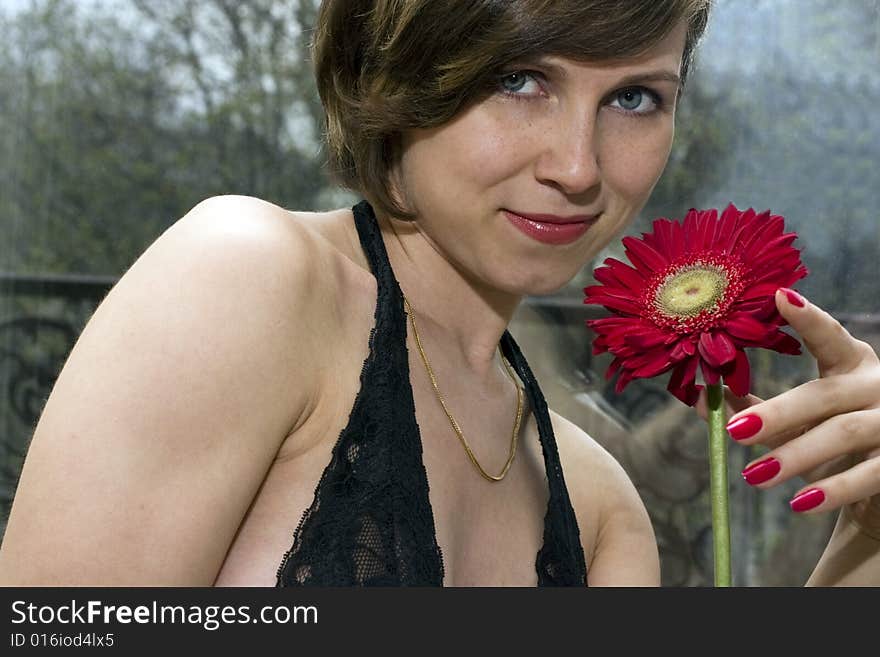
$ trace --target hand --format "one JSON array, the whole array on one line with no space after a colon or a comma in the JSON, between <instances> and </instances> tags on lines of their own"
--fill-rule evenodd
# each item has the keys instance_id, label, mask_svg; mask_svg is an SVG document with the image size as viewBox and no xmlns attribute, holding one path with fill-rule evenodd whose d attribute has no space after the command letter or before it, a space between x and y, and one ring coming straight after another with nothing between
<instances>
[{"instance_id":1,"label":"hand","mask_svg":"<svg viewBox=\"0 0 880 657\"><path fill-rule=\"evenodd\" d=\"M776 293L776 307L802 339L807 350L817 359L819 377L765 401L753 395L738 399L725 389L729 410L734 413L727 425L732 438L745 445L760 444L772 450L744 468L743 475L748 483L763 489L778 485L795 476L802 476L810 484L798 491L790 503L795 512L815 513L846 508L851 518L867 533L880 538L880 360L871 346L853 337L829 314L795 294L791 296L781 290ZM703 390L697 406L698 414L706 418L706 398Z\"/></svg>"}]
</instances>

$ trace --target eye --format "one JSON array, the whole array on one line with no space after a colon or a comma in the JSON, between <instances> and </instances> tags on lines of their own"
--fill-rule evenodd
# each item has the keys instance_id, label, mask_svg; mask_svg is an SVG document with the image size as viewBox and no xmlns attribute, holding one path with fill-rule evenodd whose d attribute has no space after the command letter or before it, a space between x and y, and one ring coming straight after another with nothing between
<instances>
[{"instance_id":1,"label":"eye","mask_svg":"<svg viewBox=\"0 0 880 657\"><path fill-rule=\"evenodd\" d=\"M498 83L501 91L507 95L516 96L531 96L538 95L541 91L541 87L536 78L535 74L525 71L515 71L499 76Z\"/></svg>"},{"instance_id":2,"label":"eye","mask_svg":"<svg viewBox=\"0 0 880 657\"><path fill-rule=\"evenodd\" d=\"M644 87L633 87L618 91L612 101L610 106L618 108L626 113L635 114L649 114L659 110L662 103L660 96L656 93Z\"/></svg>"}]
</instances>

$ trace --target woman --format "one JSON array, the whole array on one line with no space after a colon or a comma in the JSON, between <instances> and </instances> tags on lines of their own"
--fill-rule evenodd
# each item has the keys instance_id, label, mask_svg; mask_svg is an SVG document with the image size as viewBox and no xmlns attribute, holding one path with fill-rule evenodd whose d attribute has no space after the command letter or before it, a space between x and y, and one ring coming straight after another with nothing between
<instances>
[{"instance_id":1,"label":"woman","mask_svg":"<svg viewBox=\"0 0 880 657\"><path fill-rule=\"evenodd\" d=\"M651 585L659 583L658 555L650 522L636 491L619 465L583 431L549 410L507 326L522 296L552 292L567 283L643 206L664 167L671 147L676 102L694 46L705 26L709 0L670 0L381 2L331 0L322 4L314 47L318 81L327 114L331 162L339 178L370 201L336 213L292 213L253 198L221 197L203 202L161 236L126 273L91 318L57 381L35 431L0 555L0 578L9 584L227 585ZM818 483L827 498L812 512L849 508L813 578L814 583L880 582L880 560L871 530L868 499L879 492L876 421L878 358L818 309L778 294L776 302L819 360L826 378L763 404L754 399L736 401L764 421L760 432L743 440L771 445L783 468L765 487L851 452L875 457Z\"/></svg>"}]
</instances>

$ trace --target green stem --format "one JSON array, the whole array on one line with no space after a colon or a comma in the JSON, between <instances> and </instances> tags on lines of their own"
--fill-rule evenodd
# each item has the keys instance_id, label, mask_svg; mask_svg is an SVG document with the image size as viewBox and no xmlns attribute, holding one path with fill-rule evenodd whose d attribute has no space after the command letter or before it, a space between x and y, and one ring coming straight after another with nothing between
<instances>
[{"instance_id":1,"label":"green stem","mask_svg":"<svg viewBox=\"0 0 880 657\"><path fill-rule=\"evenodd\" d=\"M707 385L709 413L708 419L709 439L710 492L712 515L714 562L715 587L731 587L730 533L727 464L728 439L725 427L722 383L713 385Z\"/></svg>"}]
</instances>

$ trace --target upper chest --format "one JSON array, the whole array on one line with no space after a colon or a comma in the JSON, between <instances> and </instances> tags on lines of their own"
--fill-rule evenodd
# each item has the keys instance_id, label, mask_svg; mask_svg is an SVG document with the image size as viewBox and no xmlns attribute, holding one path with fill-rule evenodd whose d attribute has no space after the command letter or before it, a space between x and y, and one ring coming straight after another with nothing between
<instances>
[{"instance_id":1,"label":"upper chest","mask_svg":"<svg viewBox=\"0 0 880 657\"><path fill-rule=\"evenodd\" d=\"M437 380L438 388L462 432L458 436L439 400L409 331L407 337L409 378L436 541L442 553L445 585L536 585L535 558L542 545L549 492L538 431L524 394L521 426L516 438L515 457L504 479L493 483L482 477L468 455L464 442L487 473L499 474L510 454L516 413L516 396L511 382L510 395L503 399L482 399L455 385L454 379ZM354 276L342 262L335 276L339 285L332 298L340 310L334 335L328 336L326 353L320 359L323 372L321 390L311 415L286 441L244 519L217 578L217 585L273 585L281 559L293 542L293 535L305 511L313 504L319 479L331 460L333 447L349 422L353 405L361 386L361 370L369 352L369 334L374 325L376 294L374 281ZM419 478L418 471L405 475Z\"/></svg>"},{"instance_id":2,"label":"upper chest","mask_svg":"<svg viewBox=\"0 0 880 657\"><path fill-rule=\"evenodd\" d=\"M504 478L497 482L484 480L470 459L434 395L417 383L413 384L413 396L424 474L416 468L379 473L389 479L395 478L420 493L426 485L434 534L442 555L445 585L536 585L535 557L542 544L543 522L549 495L534 420L527 416L518 433L514 460ZM272 585L284 553L292 547L294 533L307 508L313 505L318 484L332 457L332 450L348 421L358 389L360 366L339 372L339 382L331 394L328 390L324 406L300 429L302 442L312 444L309 449L286 458L283 453L272 465L235 538L216 584L240 584ZM500 473L510 454L514 414L506 414L505 421L493 425L491 418L471 408L456 406L450 399L450 409L459 409L456 419L475 458L487 472ZM332 488L325 486L319 495L332 494ZM422 373L411 368L412 379Z\"/></svg>"}]
</instances>

